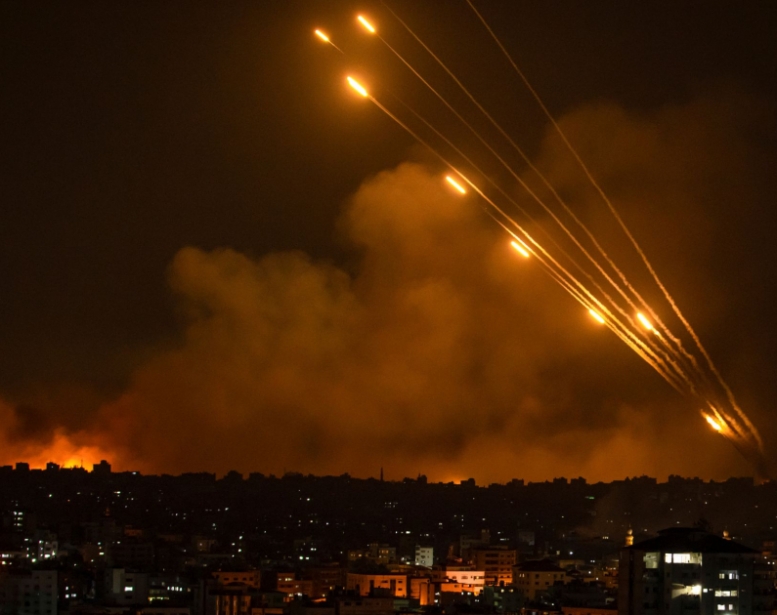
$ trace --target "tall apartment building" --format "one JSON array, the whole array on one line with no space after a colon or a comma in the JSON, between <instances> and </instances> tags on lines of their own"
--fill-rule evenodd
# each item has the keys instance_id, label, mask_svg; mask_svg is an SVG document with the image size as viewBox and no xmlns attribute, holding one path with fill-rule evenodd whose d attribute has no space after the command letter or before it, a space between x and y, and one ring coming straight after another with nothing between
<instances>
[{"instance_id":1,"label":"tall apartment building","mask_svg":"<svg viewBox=\"0 0 777 615\"><path fill-rule=\"evenodd\" d=\"M619 573L619 615L753 615L771 613L774 606L773 590L774 586L771 568L758 552L735 542L695 528L672 528L659 532L658 536L621 549Z\"/></svg>"}]
</instances>

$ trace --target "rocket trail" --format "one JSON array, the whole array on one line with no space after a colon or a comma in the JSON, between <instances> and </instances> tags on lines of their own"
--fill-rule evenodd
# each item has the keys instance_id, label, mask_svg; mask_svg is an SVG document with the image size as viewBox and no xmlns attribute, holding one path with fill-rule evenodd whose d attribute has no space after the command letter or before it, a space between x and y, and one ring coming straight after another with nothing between
<instances>
[{"instance_id":1,"label":"rocket trail","mask_svg":"<svg viewBox=\"0 0 777 615\"><path fill-rule=\"evenodd\" d=\"M364 17L361 15L357 15L357 19L362 25L366 30L375 35L376 31L376 30L372 24Z\"/></svg>"},{"instance_id":2,"label":"rocket trail","mask_svg":"<svg viewBox=\"0 0 777 615\"><path fill-rule=\"evenodd\" d=\"M421 75L386 41L378 34L378 37L389 49L442 102L500 162L514 178L533 198L551 216L597 268L608 281L630 305L631 309L637 309L636 307L620 288L588 253L554 213L525 183L509 165L479 133ZM575 260L549 235L547 236L569 261L594 284L599 291L603 293L608 302L627 319L627 314ZM482 174L478 167L455 145L421 116L397 97L396 98L420 120ZM661 354L661 358L654 356L654 360L659 361L663 364L669 364L674 372L683 380L688 381L689 377L662 351L655 348L651 339L648 344L654 349L650 353L657 352ZM400 121L383 106L378 106L420 142L439 156L438 152ZM531 221L536 223L530 215L522 208L498 185L491 181L498 190ZM372 34L376 34L376 29L362 16L358 16L357 20ZM363 96L367 95L361 86L355 85L349 77L349 83ZM504 212L500 211L505 217L510 218ZM643 355L644 350L640 350L638 354ZM449 162L445 161L450 167L454 168ZM378 104L373 97L372 101ZM567 273L568 278L572 276ZM544 229L540 224L539 228ZM633 340L628 343L633 344ZM451 72L445 67L446 71ZM462 88L461 84L456 80Z\"/></svg>"},{"instance_id":3,"label":"rocket trail","mask_svg":"<svg viewBox=\"0 0 777 615\"><path fill-rule=\"evenodd\" d=\"M456 190L462 194L466 194L466 190L454 179L450 176L446 176L446 181L456 189Z\"/></svg>"},{"instance_id":4,"label":"rocket trail","mask_svg":"<svg viewBox=\"0 0 777 615\"><path fill-rule=\"evenodd\" d=\"M524 245L517 240L511 241L511 246L520 254L526 258L530 258L530 254Z\"/></svg>"},{"instance_id":5,"label":"rocket trail","mask_svg":"<svg viewBox=\"0 0 777 615\"><path fill-rule=\"evenodd\" d=\"M684 316L671 295L661 281L649 260L615 207L567 137L535 89L483 17L473 4L472 0L465 0L483 25L533 97L591 184L600 196L640 257L648 271L674 312L688 332L704 358L708 366L724 390L730 403L742 420L746 423L757 443L762 449L763 443L755 427L739 407L730 388L722 377L703 344L688 320ZM695 358L684 350L679 339L673 336L668 328L661 323L663 330L683 352L687 358L695 364ZM660 321L656 314L650 314L659 323Z\"/></svg>"},{"instance_id":6,"label":"rocket trail","mask_svg":"<svg viewBox=\"0 0 777 615\"><path fill-rule=\"evenodd\" d=\"M627 289L630 290L640 304L639 308L620 286L612 278L580 242L549 206L536 194L493 147L465 120L413 66L382 37L378 37L400 61L416 75L433 94L447 107L494 156L519 184L543 209L555 222L588 260L628 304L632 310L645 309L658 320L646 302L628 282L623 274L607 254L593 235L572 211L550 183L523 151L510 137L447 66L440 59L390 7L383 2L387 9L454 81L480 111L518 153L530 169L536 174L567 213L584 232L605 260L621 279Z\"/></svg>"},{"instance_id":7,"label":"rocket trail","mask_svg":"<svg viewBox=\"0 0 777 615\"><path fill-rule=\"evenodd\" d=\"M314 32L315 36L319 38L322 41L330 45L343 55L346 54L334 43L331 40L324 32L317 28Z\"/></svg>"},{"instance_id":8,"label":"rocket trail","mask_svg":"<svg viewBox=\"0 0 777 615\"><path fill-rule=\"evenodd\" d=\"M541 251L545 258L539 258L540 261L556 280L588 309L593 304L608 315L608 326L623 341L662 376L672 387L681 392L683 384L688 382L687 377L666 354L640 339L565 268L541 246L531 238L519 224L476 186L459 173L455 166L426 141L371 95L353 77L347 77L348 84L362 96L368 98L383 112L442 161L445 165L458 174L488 203L502 216L517 228ZM502 223L497 220L500 225L510 232ZM610 299L614 306L619 309L617 305Z\"/></svg>"},{"instance_id":9,"label":"rocket trail","mask_svg":"<svg viewBox=\"0 0 777 615\"><path fill-rule=\"evenodd\" d=\"M362 96L372 99L369 95L366 89L359 83L349 75L346 79L349 85Z\"/></svg>"},{"instance_id":10,"label":"rocket trail","mask_svg":"<svg viewBox=\"0 0 777 615\"><path fill-rule=\"evenodd\" d=\"M606 322L605 320L599 313L592 309L589 309L589 314L596 320L602 324L605 324Z\"/></svg>"},{"instance_id":11,"label":"rocket trail","mask_svg":"<svg viewBox=\"0 0 777 615\"><path fill-rule=\"evenodd\" d=\"M536 91L471 0L466 1L533 97L590 183L606 205L704 360L703 366L674 334L626 277L595 236L562 199L555 188L517 144L446 65L385 2L381 0L384 6L449 76L470 101L518 154L531 172L537 176L557 205L574 224L565 223L548 203L534 191L486 138L392 46L379 34L374 24L361 14L356 18L362 28L379 39L392 53L461 123L544 212L583 257L584 266L557 242L551 233L517 202L503 186L480 168L465 151L414 109L395 96L405 109L481 176L496 191L547 238L547 244L537 242L516 219L458 170L457 166L419 133L375 98L362 84L349 76L346 82L361 96L367 98L411 136L429 150L452 172L445 180L458 194L465 195L468 187L488 205L483 209L513 239L512 246L524 258L534 257L550 277L582 305L592 318L609 329L677 391L702 405L701 414L708 426L725 438L753 465L759 477L767 476L763 444L756 428L739 406L730 388L717 369L698 336L658 277L652 265L621 217ZM345 55L322 31L316 30L315 35ZM605 288L615 290L614 297Z\"/></svg>"}]
</instances>

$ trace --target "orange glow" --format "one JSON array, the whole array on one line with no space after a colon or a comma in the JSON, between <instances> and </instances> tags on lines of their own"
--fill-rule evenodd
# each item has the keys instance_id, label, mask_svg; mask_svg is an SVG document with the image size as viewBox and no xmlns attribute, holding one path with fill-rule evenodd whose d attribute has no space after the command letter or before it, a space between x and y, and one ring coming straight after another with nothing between
<instances>
[{"instance_id":1,"label":"orange glow","mask_svg":"<svg viewBox=\"0 0 777 615\"><path fill-rule=\"evenodd\" d=\"M320 30L316 29L315 31L315 35L323 41L328 43L331 41L330 40L326 34L325 34Z\"/></svg>"},{"instance_id":2,"label":"orange glow","mask_svg":"<svg viewBox=\"0 0 777 615\"><path fill-rule=\"evenodd\" d=\"M525 258L529 258L530 254L527 249L520 244L516 241L511 241L511 246L517 251Z\"/></svg>"},{"instance_id":3,"label":"orange glow","mask_svg":"<svg viewBox=\"0 0 777 615\"><path fill-rule=\"evenodd\" d=\"M653 330L653 326L651 322L641 313L637 313L637 318L646 330Z\"/></svg>"},{"instance_id":4,"label":"orange glow","mask_svg":"<svg viewBox=\"0 0 777 615\"><path fill-rule=\"evenodd\" d=\"M459 192L462 194L466 194L466 191L463 186L460 185L455 179L450 176L446 176L446 181L451 185Z\"/></svg>"},{"instance_id":5,"label":"orange glow","mask_svg":"<svg viewBox=\"0 0 777 615\"><path fill-rule=\"evenodd\" d=\"M348 75L347 80L349 85L361 95L364 97L368 97L368 93L366 89L354 79Z\"/></svg>"},{"instance_id":6,"label":"orange glow","mask_svg":"<svg viewBox=\"0 0 777 615\"><path fill-rule=\"evenodd\" d=\"M710 416L708 415L704 415L704 417L709 424L715 431L720 432L722 431L722 426Z\"/></svg>"},{"instance_id":7,"label":"orange glow","mask_svg":"<svg viewBox=\"0 0 777 615\"><path fill-rule=\"evenodd\" d=\"M45 468L46 463L53 462L64 468L82 467L91 470L93 464L97 464L104 459L110 460L112 457L110 453L96 446L79 444L60 431L56 431L52 441L44 448L32 450L32 447L28 446L23 450L14 450L15 460L23 459L28 462L32 468ZM5 460L9 463L14 460Z\"/></svg>"},{"instance_id":8,"label":"orange glow","mask_svg":"<svg viewBox=\"0 0 777 615\"><path fill-rule=\"evenodd\" d=\"M360 14L357 18L357 19L363 26L366 29L371 33L376 33L376 29L362 16Z\"/></svg>"},{"instance_id":9,"label":"orange glow","mask_svg":"<svg viewBox=\"0 0 777 615\"><path fill-rule=\"evenodd\" d=\"M63 468L69 468L84 467L84 462L83 458L79 457L72 457L59 464ZM87 467L89 465L87 461Z\"/></svg>"},{"instance_id":10,"label":"orange glow","mask_svg":"<svg viewBox=\"0 0 777 615\"><path fill-rule=\"evenodd\" d=\"M589 309L589 314L596 320L601 324L605 324L606 322L602 315L601 315L593 309Z\"/></svg>"}]
</instances>

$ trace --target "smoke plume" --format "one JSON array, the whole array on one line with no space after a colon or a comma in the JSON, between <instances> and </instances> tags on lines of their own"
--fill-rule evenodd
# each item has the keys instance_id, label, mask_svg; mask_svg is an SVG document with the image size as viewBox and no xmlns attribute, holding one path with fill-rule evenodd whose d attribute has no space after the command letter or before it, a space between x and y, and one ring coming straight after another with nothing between
<instances>
[{"instance_id":1,"label":"smoke plume","mask_svg":"<svg viewBox=\"0 0 777 615\"><path fill-rule=\"evenodd\" d=\"M128 389L77 426L64 431L53 415L37 419L34 409L0 405L5 434L0 442L5 458L45 451L66 433L74 449L108 455L116 467L151 472L213 471L377 475L382 466L390 479L422 473L436 480L504 481L516 477L538 480L561 475L607 480L630 475L688 474L715 477L748 472L727 443L705 428L698 415L608 331L600 327L536 265L517 256L471 194L463 198L445 188L439 169L408 162L367 179L343 209L339 232L361 255L355 272L296 251L251 258L228 248L206 251L189 246L180 250L168 268L170 287L179 303L184 324L180 342L143 363L133 374ZM752 196L747 163L754 153L742 127L755 120L732 110L736 107L706 99L638 116L610 104L590 105L563 118L560 122L629 222L672 292L705 338L737 305L727 299L715 251L732 205ZM605 242L618 240L618 233L554 135L549 133L536 160L572 205ZM637 270L628 250L617 243L612 255Z\"/></svg>"}]
</instances>

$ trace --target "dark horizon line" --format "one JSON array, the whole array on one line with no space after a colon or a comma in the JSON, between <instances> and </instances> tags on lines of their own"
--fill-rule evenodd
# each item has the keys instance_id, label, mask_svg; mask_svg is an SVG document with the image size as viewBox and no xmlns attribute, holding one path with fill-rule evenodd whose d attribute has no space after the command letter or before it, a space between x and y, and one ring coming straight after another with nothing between
<instances>
[{"instance_id":1,"label":"dark horizon line","mask_svg":"<svg viewBox=\"0 0 777 615\"><path fill-rule=\"evenodd\" d=\"M292 471L286 471L278 477L273 473L254 472L244 473L232 469L217 478L217 472L199 471L182 472L178 474L161 473L144 474L137 470L113 471L109 462L102 460L99 464L94 464L90 472L84 465L67 467L49 461L46 467L36 468L30 467L30 463L21 461L14 464L0 466L0 472L25 472L82 471L88 474L127 475L150 477L161 477L177 478L197 476L211 476L214 480L237 479L238 475L242 481L251 480L253 476L258 479L280 480L305 479L341 479L357 481L372 481L396 484L409 483L419 483L433 485L475 487L564 484L569 485L608 485L617 483L641 481L656 484L668 484L675 481L699 481L704 484L721 484L744 481L755 485L777 483L774 479L758 483L753 476L731 476L723 480L719 480L670 474L664 482L648 475L630 476L610 481L601 481L590 482L584 477L569 478L562 476L539 481L527 481L521 478L514 478L508 481L478 484L475 478L463 479L459 481L429 481L425 474L419 474L416 478L406 477L399 479L384 479L382 470L379 477L360 478L352 476L347 472L338 475L330 474L319 475ZM99 469L102 463L106 469Z\"/></svg>"}]
</instances>

